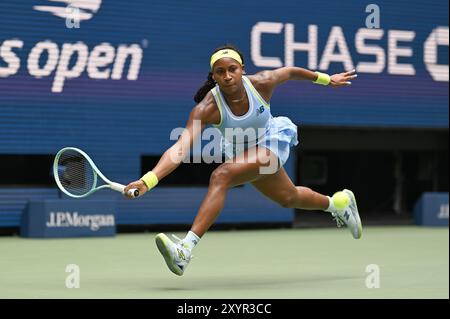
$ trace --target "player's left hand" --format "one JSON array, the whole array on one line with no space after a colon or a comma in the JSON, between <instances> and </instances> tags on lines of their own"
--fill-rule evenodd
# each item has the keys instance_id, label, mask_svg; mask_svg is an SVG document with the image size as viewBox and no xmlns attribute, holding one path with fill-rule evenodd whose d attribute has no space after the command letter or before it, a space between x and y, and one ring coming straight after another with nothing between
<instances>
[{"instance_id":1,"label":"player's left hand","mask_svg":"<svg viewBox=\"0 0 450 319\"><path fill-rule=\"evenodd\" d=\"M353 70L346 72L331 75L331 81L329 85L329 86L333 87L337 87L348 86L352 84L352 80L356 79L357 76L355 68Z\"/></svg>"}]
</instances>

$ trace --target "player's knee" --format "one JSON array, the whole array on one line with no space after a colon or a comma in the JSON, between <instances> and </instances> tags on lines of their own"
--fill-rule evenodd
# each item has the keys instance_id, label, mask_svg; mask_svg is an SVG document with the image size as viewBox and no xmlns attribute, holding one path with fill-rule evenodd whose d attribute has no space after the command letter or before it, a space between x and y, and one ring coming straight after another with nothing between
<instances>
[{"instance_id":1,"label":"player's knee","mask_svg":"<svg viewBox=\"0 0 450 319\"><path fill-rule=\"evenodd\" d=\"M279 198L278 202L282 207L287 208L294 208L295 206L295 197L290 194L284 194Z\"/></svg>"},{"instance_id":2,"label":"player's knee","mask_svg":"<svg viewBox=\"0 0 450 319\"><path fill-rule=\"evenodd\" d=\"M216 186L227 187L230 185L231 179L230 173L228 169L225 167L219 167L213 171L210 177L210 186Z\"/></svg>"}]
</instances>

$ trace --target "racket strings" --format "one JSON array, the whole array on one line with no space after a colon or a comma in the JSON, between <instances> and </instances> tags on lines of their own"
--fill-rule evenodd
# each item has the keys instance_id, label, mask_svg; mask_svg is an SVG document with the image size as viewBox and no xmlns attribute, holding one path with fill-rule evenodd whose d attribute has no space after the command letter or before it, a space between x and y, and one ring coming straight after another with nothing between
<instances>
[{"instance_id":1,"label":"racket strings","mask_svg":"<svg viewBox=\"0 0 450 319\"><path fill-rule=\"evenodd\" d=\"M70 193L74 195L81 196L86 194L94 188L96 183L96 174L88 160L81 154L73 150L67 150L58 158L58 178L63 188Z\"/></svg>"}]
</instances>

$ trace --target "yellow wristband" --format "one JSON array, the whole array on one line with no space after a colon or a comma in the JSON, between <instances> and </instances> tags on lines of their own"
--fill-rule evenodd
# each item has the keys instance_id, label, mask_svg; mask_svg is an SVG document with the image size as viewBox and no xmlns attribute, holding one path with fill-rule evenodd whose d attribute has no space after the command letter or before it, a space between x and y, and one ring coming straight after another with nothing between
<instances>
[{"instance_id":1,"label":"yellow wristband","mask_svg":"<svg viewBox=\"0 0 450 319\"><path fill-rule=\"evenodd\" d=\"M144 182L148 189L149 190L156 186L158 183L158 179L155 173L151 171L150 171L143 176L142 176L140 180L141 180Z\"/></svg>"},{"instance_id":2,"label":"yellow wristband","mask_svg":"<svg viewBox=\"0 0 450 319\"><path fill-rule=\"evenodd\" d=\"M317 72L314 73L318 74L318 78L314 81L313 82L313 83L323 85L329 85L329 84L331 81L331 77L327 74L315 71Z\"/></svg>"}]
</instances>

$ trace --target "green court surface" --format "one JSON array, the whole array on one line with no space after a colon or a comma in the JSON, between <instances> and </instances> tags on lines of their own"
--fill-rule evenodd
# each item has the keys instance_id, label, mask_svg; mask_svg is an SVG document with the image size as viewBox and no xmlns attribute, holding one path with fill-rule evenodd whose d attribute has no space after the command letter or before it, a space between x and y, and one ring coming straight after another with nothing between
<instances>
[{"instance_id":1,"label":"green court surface","mask_svg":"<svg viewBox=\"0 0 450 319\"><path fill-rule=\"evenodd\" d=\"M0 298L148 298L152 299L239 298L301 299L308 298L449 298L449 228L404 227L365 227L361 240L354 240L346 229L325 228L311 229L298 229L214 231L208 232L194 251L194 258L182 277L174 276L167 268L154 243L154 233L130 234L120 234L115 237L67 239L29 239L14 237L0 237ZM74 274L65 271L68 264L77 264L80 270L80 288L66 288L66 278Z\"/></svg>"}]
</instances>

